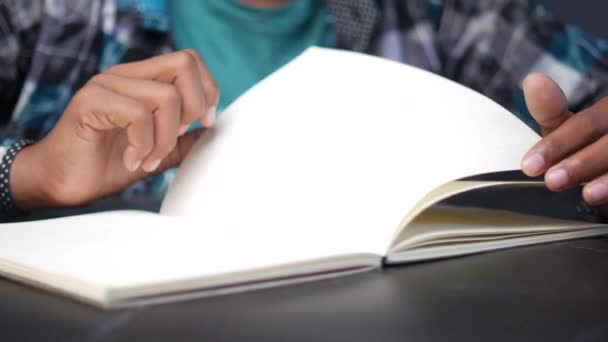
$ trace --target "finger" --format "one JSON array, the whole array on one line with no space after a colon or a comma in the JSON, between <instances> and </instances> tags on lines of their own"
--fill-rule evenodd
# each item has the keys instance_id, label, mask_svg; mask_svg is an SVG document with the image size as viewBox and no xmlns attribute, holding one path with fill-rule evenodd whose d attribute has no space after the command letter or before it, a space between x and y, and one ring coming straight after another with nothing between
<instances>
[{"instance_id":1,"label":"finger","mask_svg":"<svg viewBox=\"0 0 608 342\"><path fill-rule=\"evenodd\" d=\"M216 105L215 101L218 93L216 84L208 70L198 55L192 51L180 51L169 54L155 57L141 61L117 65L112 67L105 72L107 73L142 79L155 80L173 84L177 87L183 102L182 117L182 130L189 124L207 114L212 106Z\"/></svg>"},{"instance_id":2,"label":"finger","mask_svg":"<svg viewBox=\"0 0 608 342\"><path fill-rule=\"evenodd\" d=\"M206 106L200 73L196 64L190 54L181 52L169 54L155 57L141 61L117 65L105 71L106 74L110 74L145 80L154 80L175 85L179 93L182 100L182 110L180 114L180 128L179 133L185 131L191 123L204 115Z\"/></svg>"},{"instance_id":3,"label":"finger","mask_svg":"<svg viewBox=\"0 0 608 342\"><path fill-rule=\"evenodd\" d=\"M585 201L591 205L608 205L608 173L595 179L591 182L584 186L583 191L583 197Z\"/></svg>"},{"instance_id":4,"label":"finger","mask_svg":"<svg viewBox=\"0 0 608 342\"><path fill-rule=\"evenodd\" d=\"M66 113L74 113L74 120L76 120L77 134L86 141L92 141L99 135L99 131L113 130L117 128L126 129L128 145L123 152L123 162L126 168L131 171L137 170L146 156L150 153L154 145L154 125L153 116L146 106L135 100L107 89L99 85L89 83L75 94Z\"/></svg>"},{"instance_id":5,"label":"finger","mask_svg":"<svg viewBox=\"0 0 608 342\"><path fill-rule=\"evenodd\" d=\"M530 176L536 176L541 174L554 165L576 152L583 147L588 145L594 142L602 136L608 129L608 121L603 118L603 113L598 110L598 106L602 106L602 100L593 106L573 116L552 132L540 141L526 154L522 163L522 168L525 173Z\"/></svg>"},{"instance_id":6,"label":"finger","mask_svg":"<svg viewBox=\"0 0 608 342\"><path fill-rule=\"evenodd\" d=\"M563 190L582 183L590 181L608 171L608 158L603 157L608 147L608 136L604 136L592 144L580 150L559 163L548 170L545 176L545 182L548 188L555 191Z\"/></svg>"},{"instance_id":7,"label":"finger","mask_svg":"<svg viewBox=\"0 0 608 342\"><path fill-rule=\"evenodd\" d=\"M91 81L113 91L143 102L150 110L153 114L155 124L153 128L154 136L154 146L151 152L142 162L142 169L148 172L154 171L160 164L162 160L175 147L180 126L180 119L181 99L176 88L171 85L154 81L134 79L110 74L100 74L91 79Z\"/></svg>"},{"instance_id":8,"label":"finger","mask_svg":"<svg viewBox=\"0 0 608 342\"><path fill-rule=\"evenodd\" d=\"M207 106L206 114L200 119L200 123L207 128L213 126L217 117L217 108L220 98L220 93L216 82L204 61L196 51L192 49L187 49L182 51L190 54L194 59L198 67L198 69L202 77L203 89Z\"/></svg>"},{"instance_id":9,"label":"finger","mask_svg":"<svg viewBox=\"0 0 608 342\"><path fill-rule=\"evenodd\" d=\"M565 96L560 87L546 75L539 73L534 73L527 76L523 82L523 87L526 104L531 114L538 123L540 127L542 136L544 136L550 133L572 116L567 107L567 101Z\"/></svg>"},{"instance_id":10,"label":"finger","mask_svg":"<svg viewBox=\"0 0 608 342\"><path fill-rule=\"evenodd\" d=\"M161 173L168 169L179 166L201 135L206 131L204 128L198 128L198 129L188 132L180 137L179 137L177 145L175 147L163 161L159 167L152 173L155 174ZM145 173L140 176L145 176Z\"/></svg>"}]
</instances>

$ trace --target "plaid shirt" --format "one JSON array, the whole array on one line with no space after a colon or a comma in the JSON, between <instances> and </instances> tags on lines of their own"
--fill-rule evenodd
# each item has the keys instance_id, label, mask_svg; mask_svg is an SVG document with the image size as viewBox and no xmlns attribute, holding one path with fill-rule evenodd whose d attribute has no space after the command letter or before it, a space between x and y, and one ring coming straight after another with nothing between
<instances>
[{"instance_id":1,"label":"plaid shirt","mask_svg":"<svg viewBox=\"0 0 608 342\"><path fill-rule=\"evenodd\" d=\"M537 127L526 109L520 84L525 75L534 71L546 73L562 87L574 111L586 106L608 93L608 41L594 37L573 26L563 24L540 6L525 0L383 0L326 0L335 22L337 47L370 53L397 60L426 69L454 80L490 97L511 111L530 126ZM50 131L62 114L72 95L93 75L114 64L143 59L172 51L173 47L169 31L170 23L165 0L2 0L0 4L0 109L0 144L5 147L24 137L37 140ZM171 172L162 176L139 182L125 192L125 196L150 195L162 196L171 178ZM6 150L0 146L0 155Z\"/></svg>"}]
</instances>

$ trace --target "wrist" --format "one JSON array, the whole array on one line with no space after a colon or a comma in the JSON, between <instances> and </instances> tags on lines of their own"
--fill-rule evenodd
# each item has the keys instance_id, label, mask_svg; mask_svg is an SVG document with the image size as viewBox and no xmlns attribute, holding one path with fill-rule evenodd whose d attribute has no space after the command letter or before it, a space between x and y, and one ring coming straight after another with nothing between
<instances>
[{"instance_id":1,"label":"wrist","mask_svg":"<svg viewBox=\"0 0 608 342\"><path fill-rule=\"evenodd\" d=\"M16 156L10 169L10 192L15 205L22 210L31 210L52 207L53 205L51 195L47 189L45 180L43 176L44 164L40 156L37 145L31 145L22 149Z\"/></svg>"}]
</instances>

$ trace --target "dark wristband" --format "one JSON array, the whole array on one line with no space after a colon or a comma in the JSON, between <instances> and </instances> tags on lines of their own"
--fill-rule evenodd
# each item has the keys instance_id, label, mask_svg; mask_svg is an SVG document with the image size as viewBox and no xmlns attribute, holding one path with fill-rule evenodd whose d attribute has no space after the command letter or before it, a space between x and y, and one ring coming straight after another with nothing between
<instances>
[{"instance_id":1,"label":"dark wristband","mask_svg":"<svg viewBox=\"0 0 608 342\"><path fill-rule=\"evenodd\" d=\"M11 167L18 153L24 148L34 143L32 140L23 139L9 146L6 151L0 163L0 215L4 217L11 217L25 214L27 213L17 207L12 196L10 188L10 173Z\"/></svg>"}]
</instances>

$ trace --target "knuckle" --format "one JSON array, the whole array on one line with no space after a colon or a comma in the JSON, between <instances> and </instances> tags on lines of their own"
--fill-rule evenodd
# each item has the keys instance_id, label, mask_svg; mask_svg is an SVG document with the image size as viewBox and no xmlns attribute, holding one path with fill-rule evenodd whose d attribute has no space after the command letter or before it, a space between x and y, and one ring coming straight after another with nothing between
<instances>
[{"instance_id":1,"label":"knuckle","mask_svg":"<svg viewBox=\"0 0 608 342\"><path fill-rule=\"evenodd\" d=\"M196 60L202 60L202 59L199 53L194 49L189 48L184 50L183 51L191 56L194 60L196 63Z\"/></svg>"},{"instance_id":2,"label":"knuckle","mask_svg":"<svg viewBox=\"0 0 608 342\"><path fill-rule=\"evenodd\" d=\"M114 65L104 70L103 72L109 74L117 74L119 69L119 65L121 64L116 64L118 65Z\"/></svg>"},{"instance_id":3,"label":"knuckle","mask_svg":"<svg viewBox=\"0 0 608 342\"><path fill-rule=\"evenodd\" d=\"M142 104L138 102L131 108L132 121L137 122L144 122L151 119L151 115L147 107Z\"/></svg>"},{"instance_id":4,"label":"knuckle","mask_svg":"<svg viewBox=\"0 0 608 342\"><path fill-rule=\"evenodd\" d=\"M592 153L578 153L581 155L576 155L571 158L578 169L582 170L581 171L597 167L595 166L601 165L601 159Z\"/></svg>"},{"instance_id":5,"label":"knuckle","mask_svg":"<svg viewBox=\"0 0 608 342\"><path fill-rule=\"evenodd\" d=\"M101 84L103 81L105 77L105 75L101 74L96 74L89 79L88 83L95 84Z\"/></svg>"},{"instance_id":6,"label":"knuckle","mask_svg":"<svg viewBox=\"0 0 608 342\"><path fill-rule=\"evenodd\" d=\"M178 90L173 86L171 85L164 85L159 92L159 100L161 104L166 105L170 107L174 107L180 104L180 98Z\"/></svg>"},{"instance_id":7,"label":"knuckle","mask_svg":"<svg viewBox=\"0 0 608 342\"><path fill-rule=\"evenodd\" d=\"M189 52L182 50L177 52L176 52L173 58L176 68L181 69L191 70L195 68L196 68L196 62L193 56Z\"/></svg>"},{"instance_id":8,"label":"knuckle","mask_svg":"<svg viewBox=\"0 0 608 342\"><path fill-rule=\"evenodd\" d=\"M551 162L556 160L560 154L560 152L562 149L562 145L557 139L553 139L549 138L545 138L544 143L542 147L542 151L545 158L547 159L546 162Z\"/></svg>"},{"instance_id":9,"label":"knuckle","mask_svg":"<svg viewBox=\"0 0 608 342\"><path fill-rule=\"evenodd\" d=\"M584 177L585 165L586 164L585 159L587 158L580 156L575 156L564 161L563 167L568 175L569 179L572 183L580 183Z\"/></svg>"},{"instance_id":10,"label":"knuckle","mask_svg":"<svg viewBox=\"0 0 608 342\"><path fill-rule=\"evenodd\" d=\"M72 105L80 109L85 106L91 101L96 98L97 94L99 93L99 89L97 85L89 81L73 95L71 102Z\"/></svg>"},{"instance_id":11,"label":"knuckle","mask_svg":"<svg viewBox=\"0 0 608 342\"><path fill-rule=\"evenodd\" d=\"M573 183L581 183L589 181L600 173L605 171L604 161L595 154L587 151L576 154L568 158L564 162L564 167L569 177Z\"/></svg>"},{"instance_id":12,"label":"knuckle","mask_svg":"<svg viewBox=\"0 0 608 342\"><path fill-rule=\"evenodd\" d=\"M590 138L593 140L597 140L601 136L600 132L600 128L597 122L597 112L591 111L585 111L587 112L580 113L575 116L575 119L577 123L578 128L582 134L586 137Z\"/></svg>"},{"instance_id":13,"label":"knuckle","mask_svg":"<svg viewBox=\"0 0 608 342\"><path fill-rule=\"evenodd\" d=\"M549 117L543 117L537 118L537 121L541 127L550 127L554 128L559 126L562 123L563 119L561 116L551 116Z\"/></svg>"}]
</instances>

